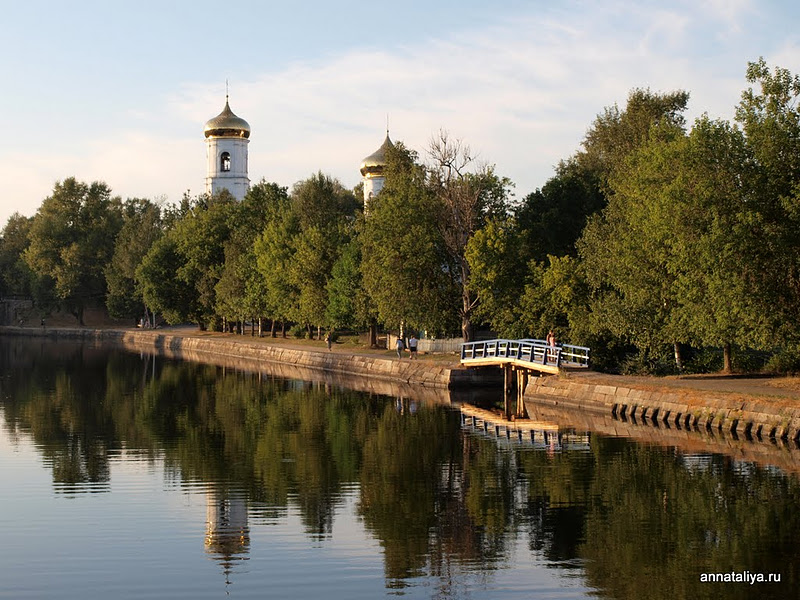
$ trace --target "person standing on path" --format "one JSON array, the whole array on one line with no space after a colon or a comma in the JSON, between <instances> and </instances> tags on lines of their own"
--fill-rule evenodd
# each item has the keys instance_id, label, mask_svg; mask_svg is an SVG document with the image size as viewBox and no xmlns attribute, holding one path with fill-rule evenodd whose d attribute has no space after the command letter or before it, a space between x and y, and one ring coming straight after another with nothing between
<instances>
[{"instance_id":1,"label":"person standing on path","mask_svg":"<svg viewBox=\"0 0 800 600\"><path fill-rule=\"evenodd\" d=\"M328 331L326 336L325 339L327 346L328 351L331 351L333 341L332 332Z\"/></svg>"},{"instance_id":2,"label":"person standing on path","mask_svg":"<svg viewBox=\"0 0 800 600\"><path fill-rule=\"evenodd\" d=\"M396 348L397 354L399 359L402 360L402 353L404 349L405 346L402 338L398 336L396 343Z\"/></svg>"},{"instance_id":3,"label":"person standing on path","mask_svg":"<svg viewBox=\"0 0 800 600\"><path fill-rule=\"evenodd\" d=\"M412 333L412 336L410 337L408 345L409 345L410 356L410 360L415 360L417 357L418 341L416 337Z\"/></svg>"}]
</instances>

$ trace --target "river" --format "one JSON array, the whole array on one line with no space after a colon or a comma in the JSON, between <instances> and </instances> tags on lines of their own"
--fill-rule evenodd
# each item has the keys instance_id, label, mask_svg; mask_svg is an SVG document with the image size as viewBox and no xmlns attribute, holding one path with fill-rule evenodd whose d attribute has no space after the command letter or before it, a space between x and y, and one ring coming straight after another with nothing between
<instances>
[{"instance_id":1,"label":"river","mask_svg":"<svg viewBox=\"0 0 800 600\"><path fill-rule=\"evenodd\" d=\"M649 443L581 428L562 428L563 436L546 443L497 438L465 425L458 410L435 395L387 395L355 391L320 381L310 382L75 343L0 337L0 598L300 598L562 598L566 599L789 598L800 588L800 480L798 473L724 454Z\"/></svg>"}]
</instances>

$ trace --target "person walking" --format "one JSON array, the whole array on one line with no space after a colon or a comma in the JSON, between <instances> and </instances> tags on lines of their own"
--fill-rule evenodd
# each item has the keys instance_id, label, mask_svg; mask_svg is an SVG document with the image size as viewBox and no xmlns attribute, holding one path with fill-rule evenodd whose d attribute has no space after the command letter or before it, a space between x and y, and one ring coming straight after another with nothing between
<instances>
[{"instance_id":1,"label":"person walking","mask_svg":"<svg viewBox=\"0 0 800 600\"><path fill-rule=\"evenodd\" d=\"M408 345L409 345L410 356L410 360L414 360L417 358L418 342L417 338L413 334L409 339Z\"/></svg>"},{"instance_id":2,"label":"person walking","mask_svg":"<svg viewBox=\"0 0 800 600\"><path fill-rule=\"evenodd\" d=\"M402 353L404 349L405 345L403 340L402 337L398 337L396 341L396 349L398 357L398 358L402 360Z\"/></svg>"},{"instance_id":3,"label":"person walking","mask_svg":"<svg viewBox=\"0 0 800 600\"><path fill-rule=\"evenodd\" d=\"M328 351L331 351L332 347L333 340L332 333L331 331L328 331L326 336L325 339Z\"/></svg>"}]
</instances>

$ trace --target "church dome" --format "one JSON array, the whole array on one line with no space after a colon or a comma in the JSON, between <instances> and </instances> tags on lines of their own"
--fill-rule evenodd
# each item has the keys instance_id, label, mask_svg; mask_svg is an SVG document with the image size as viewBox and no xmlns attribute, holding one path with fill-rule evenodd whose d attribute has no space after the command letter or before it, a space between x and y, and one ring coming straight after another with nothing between
<instances>
[{"instance_id":1,"label":"church dome","mask_svg":"<svg viewBox=\"0 0 800 600\"><path fill-rule=\"evenodd\" d=\"M230 137L249 138L250 134L250 127L247 121L236 115L231 111L227 98L224 109L220 114L206 122L204 129L204 134L206 138L211 137Z\"/></svg>"},{"instance_id":2,"label":"church dome","mask_svg":"<svg viewBox=\"0 0 800 600\"><path fill-rule=\"evenodd\" d=\"M360 171L363 177L364 176L381 174L386 164L386 156L388 151L393 145L387 132L386 138L380 148L370 155L364 158L360 166Z\"/></svg>"}]
</instances>

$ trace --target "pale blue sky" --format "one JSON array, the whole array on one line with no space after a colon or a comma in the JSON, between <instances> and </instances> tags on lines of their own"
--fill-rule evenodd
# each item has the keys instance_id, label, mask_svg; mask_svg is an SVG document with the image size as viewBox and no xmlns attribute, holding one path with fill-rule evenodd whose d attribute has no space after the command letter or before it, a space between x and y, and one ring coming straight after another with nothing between
<instances>
[{"instance_id":1,"label":"pale blue sky","mask_svg":"<svg viewBox=\"0 0 800 600\"><path fill-rule=\"evenodd\" d=\"M576 151L589 124L605 106L624 103L632 87L648 87L659 92L683 88L691 93L689 119L704 113L730 119L743 89L746 63L763 55L769 63L800 73L800 9L795 2L728 0L661 2L625 1L371 2L158 2L86 1L79 3L0 0L5 51L0 59L4 91L0 96L0 172L4 185L0 207L0 226L14 210L31 216L57 181L73 175L84 181L104 180L118 196L180 199L182 192L202 193L205 170L204 122L219 113L224 103L225 80L230 79L231 108L251 124L250 177L254 183L262 178L288 186L318 170L337 176L348 188L359 182L358 163L382 143L387 113L392 137L423 153L428 140L440 127L465 140L480 157L516 183L516 194L522 197L545 183L557 162Z\"/></svg>"}]
</instances>

